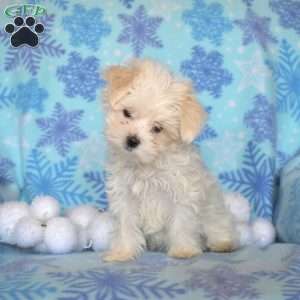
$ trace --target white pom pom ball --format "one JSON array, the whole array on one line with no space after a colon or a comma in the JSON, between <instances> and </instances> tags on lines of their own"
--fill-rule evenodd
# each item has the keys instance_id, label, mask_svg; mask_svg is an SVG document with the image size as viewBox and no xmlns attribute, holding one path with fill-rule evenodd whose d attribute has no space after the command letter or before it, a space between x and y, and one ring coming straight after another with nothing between
<instances>
[{"instance_id":1,"label":"white pom pom ball","mask_svg":"<svg viewBox=\"0 0 300 300\"><path fill-rule=\"evenodd\" d=\"M77 232L76 227L68 218L62 217L56 217L48 221L45 231L44 240L46 247L50 253L59 254L69 253L77 248Z\"/></svg>"},{"instance_id":2,"label":"white pom pom ball","mask_svg":"<svg viewBox=\"0 0 300 300\"><path fill-rule=\"evenodd\" d=\"M80 226L83 228L87 228L88 226L93 220L98 213L99 213L97 209L94 207L90 205L80 205L78 206L73 208L68 211L67 210L67 215L71 221L75 224Z\"/></svg>"},{"instance_id":3,"label":"white pom pom ball","mask_svg":"<svg viewBox=\"0 0 300 300\"><path fill-rule=\"evenodd\" d=\"M38 196L33 199L31 206L31 210L33 215L39 220L44 223L50 219L59 216L60 212L60 206L58 201L54 198L50 196Z\"/></svg>"},{"instance_id":4,"label":"white pom pom ball","mask_svg":"<svg viewBox=\"0 0 300 300\"><path fill-rule=\"evenodd\" d=\"M274 242L276 233L273 224L269 221L265 219L261 218L259 218L254 221L252 225L253 239L254 244L261 248L263 248Z\"/></svg>"},{"instance_id":5,"label":"white pom pom ball","mask_svg":"<svg viewBox=\"0 0 300 300\"><path fill-rule=\"evenodd\" d=\"M92 249L95 251L106 250L110 247L111 236L114 229L114 221L111 215L107 212L102 212L104 213L99 213L91 224L88 229L90 239L92 240Z\"/></svg>"},{"instance_id":6,"label":"white pom pom ball","mask_svg":"<svg viewBox=\"0 0 300 300\"><path fill-rule=\"evenodd\" d=\"M252 230L251 226L250 226L246 223L239 223L236 225L236 229L239 235L239 246L243 247L248 245L252 244L253 238Z\"/></svg>"},{"instance_id":7,"label":"white pom pom ball","mask_svg":"<svg viewBox=\"0 0 300 300\"><path fill-rule=\"evenodd\" d=\"M237 193L226 193L224 197L226 207L227 207L234 217L237 222L243 222L248 223L250 218L250 207L249 203L246 198L245 198L241 195Z\"/></svg>"},{"instance_id":8,"label":"white pom pom ball","mask_svg":"<svg viewBox=\"0 0 300 300\"><path fill-rule=\"evenodd\" d=\"M44 233L44 229L41 224L38 220L30 216L26 216L28 217L24 217L18 221L14 229L14 238L17 246L24 248L29 248L33 247L42 242Z\"/></svg>"},{"instance_id":9,"label":"white pom pom ball","mask_svg":"<svg viewBox=\"0 0 300 300\"><path fill-rule=\"evenodd\" d=\"M6 202L0 206L0 241L6 243L11 244L15 244L14 237L14 228L18 221L24 217L30 215L30 209L28 205L26 203L17 201L13 201L9 202Z\"/></svg>"}]
</instances>

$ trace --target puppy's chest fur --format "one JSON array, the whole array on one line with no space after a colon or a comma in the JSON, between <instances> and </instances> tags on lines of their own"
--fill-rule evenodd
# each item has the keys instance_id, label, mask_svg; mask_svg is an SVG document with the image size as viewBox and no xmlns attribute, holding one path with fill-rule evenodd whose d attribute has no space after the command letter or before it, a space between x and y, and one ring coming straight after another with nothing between
<instances>
[{"instance_id":1,"label":"puppy's chest fur","mask_svg":"<svg viewBox=\"0 0 300 300\"><path fill-rule=\"evenodd\" d=\"M177 153L170 153L168 156L162 157L152 165L147 165L141 166L119 161L115 161L112 171L110 184L114 186L122 185L127 194L126 198L120 201L128 201L133 205L139 216L141 226L143 231L146 235L156 233L163 230L169 223L176 205L185 201L193 209L198 210L199 206L199 202L204 191L207 178L202 178L206 174L199 159L198 154L192 151L181 151ZM117 206L114 202L116 198L112 194L110 198L112 210Z\"/></svg>"},{"instance_id":2,"label":"puppy's chest fur","mask_svg":"<svg viewBox=\"0 0 300 300\"><path fill-rule=\"evenodd\" d=\"M145 234L151 234L162 230L166 223L168 223L171 215L172 205L175 203L178 196L174 188L174 184L176 181L174 175L161 170L155 172L151 172L147 174L143 172L136 176L130 187L133 198L135 198L137 203L142 228Z\"/></svg>"}]
</instances>

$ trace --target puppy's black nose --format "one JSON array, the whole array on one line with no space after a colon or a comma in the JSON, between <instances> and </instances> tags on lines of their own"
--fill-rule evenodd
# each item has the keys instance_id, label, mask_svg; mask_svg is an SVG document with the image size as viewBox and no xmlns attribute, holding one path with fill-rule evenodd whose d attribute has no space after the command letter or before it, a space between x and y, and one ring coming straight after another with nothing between
<instances>
[{"instance_id":1,"label":"puppy's black nose","mask_svg":"<svg viewBox=\"0 0 300 300\"><path fill-rule=\"evenodd\" d=\"M132 136L128 136L126 140L127 147L130 149L133 149L137 147L140 143L140 141L137 136L133 135Z\"/></svg>"}]
</instances>

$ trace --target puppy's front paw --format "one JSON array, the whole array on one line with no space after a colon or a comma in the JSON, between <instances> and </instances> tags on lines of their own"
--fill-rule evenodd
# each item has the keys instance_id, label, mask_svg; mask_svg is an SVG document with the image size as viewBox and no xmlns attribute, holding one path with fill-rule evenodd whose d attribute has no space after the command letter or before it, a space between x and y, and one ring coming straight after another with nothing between
<instances>
[{"instance_id":1,"label":"puppy's front paw","mask_svg":"<svg viewBox=\"0 0 300 300\"><path fill-rule=\"evenodd\" d=\"M202 250L200 249L184 246L186 247L171 247L169 251L168 250L168 255L175 258L179 258L182 259L187 258L191 258L199 255L202 254Z\"/></svg>"},{"instance_id":2,"label":"puppy's front paw","mask_svg":"<svg viewBox=\"0 0 300 300\"><path fill-rule=\"evenodd\" d=\"M236 246L232 239L225 239L223 240L217 240L208 242L207 247L208 247L210 251L219 252L231 252L237 248L237 244Z\"/></svg>"},{"instance_id":3,"label":"puppy's front paw","mask_svg":"<svg viewBox=\"0 0 300 300\"><path fill-rule=\"evenodd\" d=\"M104 254L102 258L104 262L123 262L135 259L136 255L134 252L132 252L124 250L113 250Z\"/></svg>"}]
</instances>

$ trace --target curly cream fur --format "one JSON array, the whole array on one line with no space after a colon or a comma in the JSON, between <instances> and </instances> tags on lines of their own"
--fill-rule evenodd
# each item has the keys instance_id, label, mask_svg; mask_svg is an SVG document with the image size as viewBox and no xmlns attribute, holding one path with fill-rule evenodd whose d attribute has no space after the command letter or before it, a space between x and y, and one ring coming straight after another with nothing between
<instances>
[{"instance_id":1,"label":"curly cream fur","mask_svg":"<svg viewBox=\"0 0 300 300\"><path fill-rule=\"evenodd\" d=\"M103 258L108 261L123 261L135 258L145 249L166 251L171 256L182 258L195 256L208 249L216 251L231 251L235 246L235 234L231 215L225 207L223 195L215 178L211 176L202 163L198 152L190 143L200 131L206 120L205 112L196 99L190 84L183 80L177 79L162 65L150 60L135 60L127 65L110 67L105 73L107 84L104 96L107 119L106 134L109 146L109 157L107 165L108 176L107 189L110 211L116 217L117 225L110 250ZM133 135L139 138L140 144L134 149L126 148L126 138ZM163 130L158 133L153 131L153 126L160 126ZM124 109L130 111L130 118L124 116Z\"/></svg>"}]
</instances>

